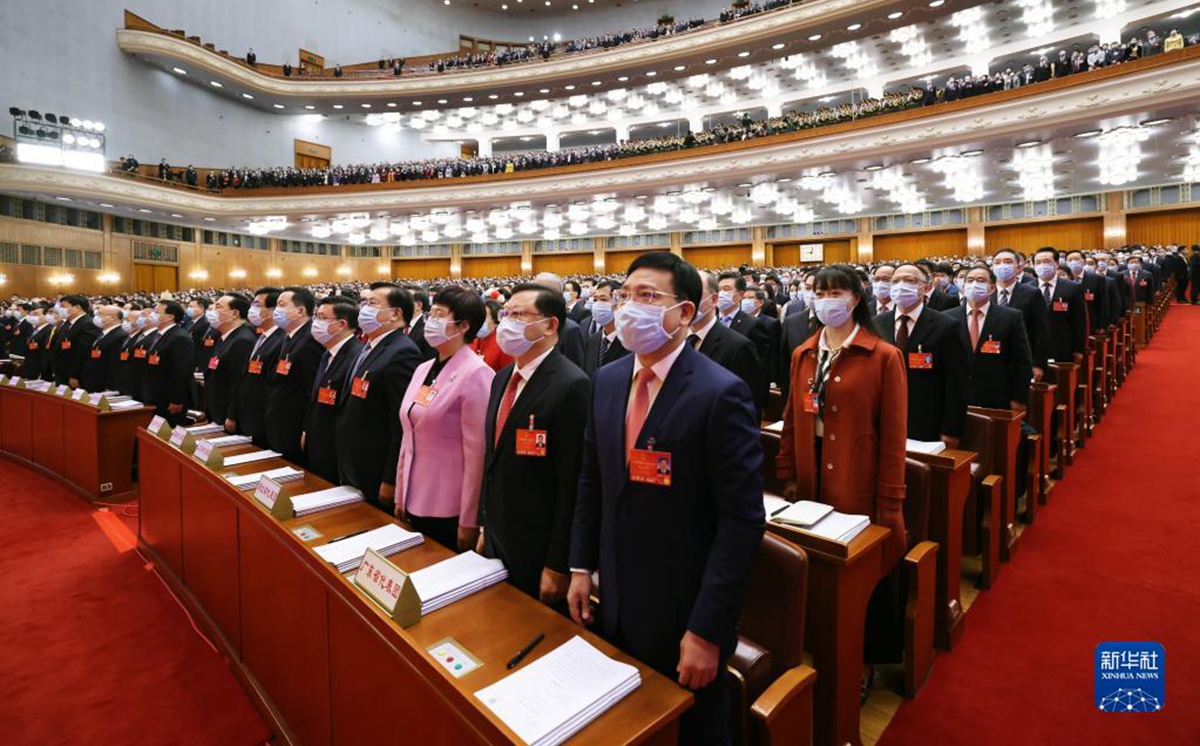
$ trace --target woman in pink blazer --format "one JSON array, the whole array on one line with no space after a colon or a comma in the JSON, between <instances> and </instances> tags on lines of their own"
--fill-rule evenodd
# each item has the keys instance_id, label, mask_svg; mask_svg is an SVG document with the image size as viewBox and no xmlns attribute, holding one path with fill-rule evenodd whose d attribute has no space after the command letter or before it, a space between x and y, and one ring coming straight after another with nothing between
<instances>
[{"instance_id":1,"label":"woman in pink blazer","mask_svg":"<svg viewBox=\"0 0 1200 746\"><path fill-rule=\"evenodd\" d=\"M396 476L396 516L407 520L413 528L447 547L461 551L474 547L479 533L477 516L484 454L484 425L494 371L469 347L485 318L484 304L477 295L461 287L448 287L438 293L426 318L424 332L425 339L437 352L437 357L417 367L399 409L403 435Z\"/></svg>"}]
</instances>

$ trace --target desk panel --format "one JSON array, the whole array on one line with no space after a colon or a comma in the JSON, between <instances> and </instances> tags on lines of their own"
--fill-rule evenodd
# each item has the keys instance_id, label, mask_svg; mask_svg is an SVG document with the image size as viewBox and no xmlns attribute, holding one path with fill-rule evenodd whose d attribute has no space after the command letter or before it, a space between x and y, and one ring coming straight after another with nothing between
<instances>
[{"instance_id":1,"label":"desk panel","mask_svg":"<svg viewBox=\"0 0 1200 746\"><path fill-rule=\"evenodd\" d=\"M0 392L4 399L3 410L0 414L3 418L4 442L5 452L27 461L32 461L32 395L16 389L4 387Z\"/></svg>"},{"instance_id":2,"label":"desk panel","mask_svg":"<svg viewBox=\"0 0 1200 746\"><path fill-rule=\"evenodd\" d=\"M30 392L31 404L32 460L46 470L56 474L62 474L64 461L63 409L64 403L60 397Z\"/></svg>"},{"instance_id":3,"label":"desk panel","mask_svg":"<svg viewBox=\"0 0 1200 746\"><path fill-rule=\"evenodd\" d=\"M181 521L181 462L172 456L166 443L142 429L138 432L140 493L139 504L139 532L141 541L157 555L174 575L181 578L183 573Z\"/></svg>"},{"instance_id":4,"label":"desk panel","mask_svg":"<svg viewBox=\"0 0 1200 746\"><path fill-rule=\"evenodd\" d=\"M241 647L239 575L238 570L238 521L236 508L203 476L196 476L192 467L184 465L181 483L180 524L183 582L206 610L236 653L240 654Z\"/></svg>"}]
</instances>

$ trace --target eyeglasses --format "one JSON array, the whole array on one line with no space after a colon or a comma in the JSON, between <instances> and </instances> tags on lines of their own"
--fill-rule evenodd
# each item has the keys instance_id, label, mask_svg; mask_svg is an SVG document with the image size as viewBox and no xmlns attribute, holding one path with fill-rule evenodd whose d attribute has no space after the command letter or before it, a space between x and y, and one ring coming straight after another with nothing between
<instances>
[{"instance_id":1,"label":"eyeglasses","mask_svg":"<svg viewBox=\"0 0 1200 746\"><path fill-rule=\"evenodd\" d=\"M677 295L672 294L659 291L648 288L644 288L633 291L629 291L622 289L613 292L613 301L615 305L621 305L631 300L643 304L654 304L657 299L664 297L669 298L678 299Z\"/></svg>"},{"instance_id":2,"label":"eyeglasses","mask_svg":"<svg viewBox=\"0 0 1200 746\"><path fill-rule=\"evenodd\" d=\"M531 320L544 317L543 315L535 312L513 311L502 309L498 314L498 319L502 321L506 319L511 319L520 322L527 322Z\"/></svg>"}]
</instances>

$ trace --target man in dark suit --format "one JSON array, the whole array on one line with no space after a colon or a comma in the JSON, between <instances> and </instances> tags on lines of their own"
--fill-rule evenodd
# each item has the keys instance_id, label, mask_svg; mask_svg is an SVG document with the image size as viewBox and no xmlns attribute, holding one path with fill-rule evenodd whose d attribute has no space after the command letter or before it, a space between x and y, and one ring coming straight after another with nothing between
<instances>
[{"instance_id":1,"label":"man in dark suit","mask_svg":"<svg viewBox=\"0 0 1200 746\"><path fill-rule=\"evenodd\" d=\"M569 582L568 552L581 464L583 431L587 416L590 387L588 377L556 349L558 331L567 318L563 297L542 285L524 284L516 286L505 307L506 319L521 323L522 337L511 340L505 335L497 338L506 354L513 353L514 363L501 370L493 380L485 424L486 449L479 512L479 550L487 557L502 559L509 574L509 581L527 594L549 605L563 602Z\"/></svg>"},{"instance_id":2,"label":"man in dark suit","mask_svg":"<svg viewBox=\"0 0 1200 746\"><path fill-rule=\"evenodd\" d=\"M1071 274L1071 279L1080 285L1083 293L1083 300L1087 311L1088 333L1093 334L1106 328L1110 314L1108 308L1108 294L1105 278L1095 274L1094 267L1090 272L1083 252L1073 251L1066 255L1067 266Z\"/></svg>"},{"instance_id":3,"label":"man in dark suit","mask_svg":"<svg viewBox=\"0 0 1200 746\"><path fill-rule=\"evenodd\" d=\"M769 390L771 383L776 382L779 376L778 372L780 367L779 353L780 321L764 309L769 301L767 293L760 288L748 288L741 299L742 311L750 315L766 329L768 345L768 357L765 367L767 374L763 381L765 389Z\"/></svg>"},{"instance_id":4,"label":"man in dark suit","mask_svg":"<svg viewBox=\"0 0 1200 746\"><path fill-rule=\"evenodd\" d=\"M882 264L876 268L873 274L872 293L869 302L873 317L893 310L893 303L891 299L891 282L895 267L889 264Z\"/></svg>"},{"instance_id":5,"label":"man in dark suit","mask_svg":"<svg viewBox=\"0 0 1200 746\"><path fill-rule=\"evenodd\" d=\"M999 306L991 301L995 278L990 268L981 263L968 270L964 287L967 303L948 313L955 319L960 337L969 354L966 401L969 406L1003 409L1024 410L1027 405L1032 373L1032 355L1021 314L1016 309Z\"/></svg>"},{"instance_id":6,"label":"man in dark suit","mask_svg":"<svg viewBox=\"0 0 1200 746\"><path fill-rule=\"evenodd\" d=\"M425 289L419 286L414 285L403 288L410 293L414 304L414 308L406 333L417 347L421 354L423 360L430 360L437 356L436 350L424 339L425 315L430 306L430 298Z\"/></svg>"},{"instance_id":7,"label":"man in dark suit","mask_svg":"<svg viewBox=\"0 0 1200 746\"><path fill-rule=\"evenodd\" d=\"M760 362L753 344L749 339L730 330L718 321L716 315L716 304L719 292L716 275L705 271L700 271L701 285L704 292L696 316L691 325L688 343L707 357L741 378L752 392L760 414L766 406L769 388L762 376Z\"/></svg>"},{"instance_id":8,"label":"man in dark suit","mask_svg":"<svg viewBox=\"0 0 1200 746\"><path fill-rule=\"evenodd\" d=\"M773 375L767 368L773 356L770 350L770 333L766 326L740 308L747 286L745 277L735 272L726 272L718 276L718 288L717 315L718 321L728 328L750 339L754 345L761 372L760 380L764 381L767 387ZM751 391L757 397L766 395Z\"/></svg>"},{"instance_id":9,"label":"man in dark suit","mask_svg":"<svg viewBox=\"0 0 1200 746\"><path fill-rule=\"evenodd\" d=\"M582 289L579 283L569 279L563 283L563 296L567 306L567 315L583 328L587 329L590 313L585 300L582 296Z\"/></svg>"},{"instance_id":10,"label":"man in dark suit","mask_svg":"<svg viewBox=\"0 0 1200 746\"><path fill-rule=\"evenodd\" d=\"M1048 310L1042 296L1034 287L1021 282L1019 278L1020 260L1017 253L1010 249L1003 249L994 254L993 269L997 278L993 302L1000 306L1011 307L1022 312L1033 356L1033 374L1035 382L1042 380L1048 357L1048 335L1047 318Z\"/></svg>"},{"instance_id":11,"label":"man in dark suit","mask_svg":"<svg viewBox=\"0 0 1200 746\"><path fill-rule=\"evenodd\" d=\"M66 295L60 301L60 312L66 320L52 341L53 351L54 380L57 385L68 385L74 388L79 387L84 364L99 333L90 315L91 307L88 298L82 295Z\"/></svg>"},{"instance_id":12,"label":"man in dark suit","mask_svg":"<svg viewBox=\"0 0 1200 746\"><path fill-rule=\"evenodd\" d=\"M618 310L618 326L625 344L635 353L597 371L594 379L570 549L571 582L567 600L574 621L591 624L592 570L599 570L605 587L598 615L600 632L635 657L695 692L694 706L682 715L679 738L685 745L729 743L724 663L734 650L747 583L761 545L764 523L759 422L750 390L742 380L686 345L687 330L702 296L698 273L681 258L663 251L640 255L631 265L622 291L632 302ZM658 305L662 330L620 320L649 317L640 305Z\"/></svg>"},{"instance_id":13,"label":"man in dark suit","mask_svg":"<svg viewBox=\"0 0 1200 746\"><path fill-rule=\"evenodd\" d=\"M1056 249L1045 247L1038 250L1033 257L1034 270L1038 278L1037 290L1042 296L1048 310L1047 319L1047 358L1056 362L1081 362L1086 346L1088 330L1087 311L1081 286L1069 280L1063 280L1058 277L1059 255Z\"/></svg>"},{"instance_id":14,"label":"man in dark suit","mask_svg":"<svg viewBox=\"0 0 1200 746\"><path fill-rule=\"evenodd\" d=\"M948 278L949 267L945 265L937 265L928 260L921 260L916 263L930 280L926 286L924 298L924 306L937 311L949 310L958 306L958 301L946 293L941 286L933 281L933 276L937 274Z\"/></svg>"},{"instance_id":15,"label":"man in dark suit","mask_svg":"<svg viewBox=\"0 0 1200 746\"><path fill-rule=\"evenodd\" d=\"M568 316L567 320L559 334L558 350L570 361L582 369L584 365L586 341L583 329L583 324ZM558 275L548 272L540 272L535 277L535 283L545 286L561 294L566 292L564 283Z\"/></svg>"},{"instance_id":16,"label":"man in dark suit","mask_svg":"<svg viewBox=\"0 0 1200 746\"><path fill-rule=\"evenodd\" d=\"M224 426L228 418L230 404L236 396L238 386L245 377L248 358L256 341L254 330L246 321L250 307L250 300L239 294L225 294L207 309L205 322L210 328L213 335L218 341L205 365L204 374L204 398L206 413L209 421Z\"/></svg>"},{"instance_id":17,"label":"man in dark suit","mask_svg":"<svg viewBox=\"0 0 1200 746\"><path fill-rule=\"evenodd\" d=\"M17 312L16 323L12 329L7 349L9 355L26 356L28 344L34 329L29 317L35 307L30 303L22 303L17 306Z\"/></svg>"},{"instance_id":18,"label":"man in dark suit","mask_svg":"<svg viewBox=\"0 0 1200 746\"><path fill-rule=\"evenodd\" d=\"M188 305L188 312L194 316L189 319L190 324L184 325L194 342L196 370L201 371L206 370L210 358L213 354L218 342L219 335L213 331L210 322L207 317L207 312L211 305L209 298L198 296L190 301Z\"/></svg>"},{"instance_id":19,"label":"man in dark suit","mask_svg":"<svg viewBox=\"0 0 1200 746\"><path fill-rule=\"evenodd\" d=\"M402 433L399 417L400 406L415 369L424 361L410 336L403 333L414 310L414 299L408 291L390 283L376 283L371 286L366 303L359 310L359 326L364 336L364 345L347 372L343 390L349 392L341 405L336 426L336 446L341 481L360 490L368 501L391 515L394 511L395 478Z\"/></svg>"},{"instance_id":20,"label":"man in dark suit","mask_svg":"<svg viewBox=\"0 0 1200 746\"><path fill-rule=\"evenodd\" d=\"M1128 259L1125 270L1118 275L1119 289L1126 300L1126 309L1132 309L1136 303L1149 303L1153 298L1155 288L1152 275L1143 268L1143 257L1139 254L1135 254Z\"/></svg>"},{"instance_id":21,"label":"man in dark suit","mask_svg":"<svg viewBox=\"0 0 1200 746\"><path fill-rule=\"evenodd\" d=\"M99 335L89 351L82 370L81 387L90 392L101 392L116 389L120 351L128 336L121 326L123 311L116 305L96 306L93 322L99 326Z\"/></svg>"},{"instance_id":22,"label":"man in dark suit","mask_svg":"<svg viewBox=\"0 0 1200 746\"><path fill-rule=\"evenodd\" d=\"M312 337L310 330L312 314L315 310L315 299L311 291L301 286L291 286L281 291L273 314L276 324L284 334L275 367L269 373L267 379L266 426L268 447L281 453L284 458L295 463L302 463L301 434L308 404L317 371L324 349Z\"/></svg>"},{"instance_id":23,"label":"man in dark suit","mask_svg":"<svg viewBox=\"0 0 1200 746\"><path fill-rule=\"evenodd\" d=\"M138 343L142 341L146 332L148 314L139 303L128 303L125 308L122 329L127 332L127 336L118 352L115 387L118 393L138 399L141 395L142 360L134 357Z\"/></svg>"},{"instance_id":24,"label":"man in dark suit","mask_svg":"<svg viewBox=\"0 0 1200 746\"><path fill-rule=\"evenodd\" d=\"M967 372L966 351L962 344L953 317L923 305L931 278L916 264L903 264L894 269L893 286L916 284L918 297L915 301L905 294L896 294L896 309L876 318L883 339L899 348L903 355L907 376L908 402L908 438L921 441L942 441L952 448L956 447L965 425L966 411L965 391Z\"/></svg>"},{"instance_id":25,"label":"man in dark suit","mask_svg":"<svg viewBox=\"0 0 1200 746\"><path fill-rule=\"evenodd\" d=\"M178 325L186 313L177 301L165 300L156 303L155 314L151 318L157 321L157 333L146 349L146 367L142 382L142 402L155 408L155 414L164 417L172 427L185 423L194 369L194 348L190 335Z\"/></svg>"},{"instance_id":26,"label":"man in dark suit","mask_svg":"<svg viewBox=\"0 0 1200 746\"><path fill-rule=\"evenodd\" d=\"M336 428L339 412L350 392L347 387L349 367L358 357L363 344L357 339L359 307L353 299L342 296L332 296L319 301L311 328L313 337L324 349L311 393L301 441L307 468L328 481L337 484L340 480L336 436Z\"/></svg>"},{"instance_id":27,"label":"man in dark suit","mask_svg":"<svg viewBox=\"0 0 1200 746\"><path fill-rule=\"evenodd\" d=\"M594 288L592 298L593 306L590 320L599 327L588 338L585 349L583 371L590 378L597 368L619 359L628 353L617 338L612 296L618 285L614 281L603 280Z\"/></svg>"},{"instance_id":28,"label":"man in dark suit","mask_svg":"<svg viewBox=\"0 0 1200 746\"><path fill-rule=\"evenodd\" d=\"M1094 252L1089 259L1095 261L1095 273L1104 279L1106 283L1110 326L1119 323L1126 313L1129 300L1128 296L1123 293L1118 273L1112 256L1106 252Z\"/></svg>"},{"instance_id":29,"label":"man in dark suit","mask_svg":"<svg viewBox=\"0 0 1200 746\"><path fill-rule=\"evenodd\" d=\"M49 321L47 314L50 309L50 304L44 302L33 306L30 312L29 319L34 330L29 339L22 375L25 379L34 380L41 378L49 379L50 362L51 358L49 347L53 326Z\"/></svg>"},{"instance_id":30,"label":"man in dark suit","mask_svg":"<svg viewBox=\"0 0 1200 746\"><path fill-rule=\"evenodd\" d=\"M268 448L266 420L267 378L277 363L284 333L276 326L273 314L281 289L269 286L256 289L247 320L257 329L258 335L246 364L246 370L230 402L226 416L225 429L229 432L238 432L252 437L254 444L262 448Z\"/></svg>"}]
</instances>

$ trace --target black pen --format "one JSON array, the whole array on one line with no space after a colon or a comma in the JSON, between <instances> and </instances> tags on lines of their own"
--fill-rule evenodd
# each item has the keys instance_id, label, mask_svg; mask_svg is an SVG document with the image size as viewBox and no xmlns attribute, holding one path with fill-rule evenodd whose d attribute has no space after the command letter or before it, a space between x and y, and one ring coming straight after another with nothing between
<instances>
[{"instance_id":1,"label":"black pen","mask_svg":"<svg viewBox=\"0 0 1200 746\"><path fill-rule=\"evenodd\" d=\"M350 533L332 539L327 543L333 543L349 538L365 533L369 530L367 529L360 530Z\"/></svg>"},{"instance_id":2,"label":"black pen","mask_svg":"<svg viewBox=\"0 0 1200 746\"><path fill-rule=\"evenodd\" d=\"M771 513L771 517L774 517L785 511L793 506L790 502L789 504L776 510Z\"/></svg>"},{"instance_id":3,"label":"black pen","mask_svg":"<svg viewBox=\"0 0 1200 746\"><path fill-rule=\"evenodd\" d=\"M544 638L544 634L538 634L535 638L518 652L507 664L507 669L511 670L521 663L521 662Z\"/></svg>"}]
</instances>

